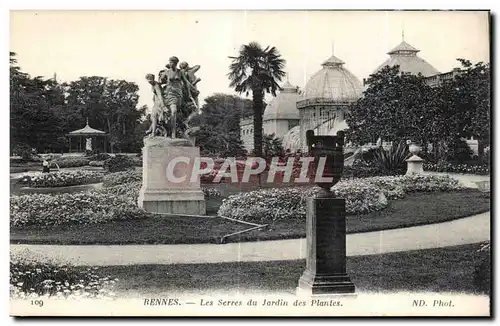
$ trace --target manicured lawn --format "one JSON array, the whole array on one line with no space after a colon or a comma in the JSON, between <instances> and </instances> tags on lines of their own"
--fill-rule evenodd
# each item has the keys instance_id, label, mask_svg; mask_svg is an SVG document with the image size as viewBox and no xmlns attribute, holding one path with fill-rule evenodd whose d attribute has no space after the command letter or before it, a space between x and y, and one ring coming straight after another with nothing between
<instances>
[{"instance_id":1,"label":"manicured lawn","mask_svg":"<svg viewBox=\"0 0 500 326\"><path fill-rule=\"evenodd\" d=\"M294 293L297 282L305 267L305 260L257 262L242 262L211 264L145 265L121 266L111 266L99 268L97 272L120 279L115 290L121 295L132 295L148 297L162 297L174 292L194 292L198 294L208 294L212 291L234 292L238 290L242 292L285 292ZM471 244L451 247L354 257L347 257L347 271L359 292L375 291L379 292L398 291L452 292L479 293L488 291L489 278L483 278L483 285L478 284L480 280L474 275L477 267L482 264L486 254L478 254L479 244Z\"/></svg>"},{"instance_id":2,"label":"manicured lawn","mask_svg":"<svg viewBox=\"0 0 500 326\"><path fill-rule=\"evenodd\" d=\"M143 244L147 243L152 244L203 243L218 242L225 235L251 228L251 226L218 218L172 217L163 216L141 220L120 221L103 224L89 225L67 225L42 229L34 226L18 228L11 228L10 243L65 244L123 244L130 243ZM418 225L443 222L491 210L489 195L473 190L468 190L463 192L445 193L421 193L408 195L405 199L391 201L389 205L385 210L357 216L347 216L347 233L355 233L398 228ZM266 227L226 238L226 242L270 240L275 239L300 238L305 237L305 220L288 220L278 221ZM210 215L215 213L220 201L210 199L207 203L207 211Z\"/></svg>"},{"instance_id":3,"label":"manicured lawn","mask_svg":"<svg viewBox=\"0 0 500 326\"><path fill-rule=\"evenodd\" d=\"M213 243L220 243L220 238L227 234L250 228L251 226L214 217L203 218L199 217L157 216L142 220L133 220L102 224L80 225L65 225L44 229L35 227L11 228L10 243L55 244L146 244Z\"/></svg>"},{"instance_id":4,"label":"manicured lawn","mask_svg":"<svg viewBox=\"0 0 500 326\"><path fill-rule=\"evenodd\" d=\"M358 233L401 228L449 221L489 211L490 207L490 195L474 189L468 189L458 192L426 193L409 194L403 199L389 201L389 205L383 210L360 215L347 216L346 229L348 233ZM287 220L274 222L268 229L260 229L231 238L232 241L247 241L281 239L300 238L305 237L305 222L300 220Z\"/></svg>"}]
</instances>

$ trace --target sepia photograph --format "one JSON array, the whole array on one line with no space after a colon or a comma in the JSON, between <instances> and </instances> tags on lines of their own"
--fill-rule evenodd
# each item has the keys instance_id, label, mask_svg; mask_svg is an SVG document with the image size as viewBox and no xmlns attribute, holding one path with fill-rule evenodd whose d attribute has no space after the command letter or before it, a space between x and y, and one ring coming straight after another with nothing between
<instances>
[{"instance_id":1,"label":"sepia photograph","mask_svg":"<svg viewBox=\"0 0 500 326\"><path fill-rule=\"evenodd\" d=\"M9 12L10 190L10 235L9 314L14 317L119 316L137 317L212 316L313 317L492 317L491 206L491 54L492 16L488 10L13 10Z\"/></svg>"}]
</instances>

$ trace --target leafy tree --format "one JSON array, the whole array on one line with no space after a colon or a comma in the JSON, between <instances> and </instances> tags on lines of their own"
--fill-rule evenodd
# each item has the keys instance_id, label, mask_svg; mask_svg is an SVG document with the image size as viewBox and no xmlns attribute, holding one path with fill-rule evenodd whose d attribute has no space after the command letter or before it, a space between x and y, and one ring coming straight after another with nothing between
<instances>
[{"instance_id":1,"label":"leafy tree","mask_svg":"<svg viewBox=\"0 0 500 326\"><path fill-rule=\"evenodd\" d=\"M22 71L17 64L15 53L10 52L10 73L11 151L15 148L34 148L40 151L57 151L67 149L68 144L65 135L69 132L83 127L87 118L94 128L106 131L110 134L111 142L119 151L139 151L142 146L142 140L144 132L144 123L145 107L137 109L138 97L138 85L122 80L111 80L98 76L84 77L72 82L60 84L54 79L45 79L41 77L31 77Z\"/></svg>"},{"instance_id":2,"label":"leafy tree","mask_svg":"<svg viewBox=\"0 0 500 326\"><path fill-rule=\"evenodd\" d=\"M271 135L264 135L263 142L263 151L265 158L269 158L277 156L279 157L283 156L285 152L283 146L282 141L280 138L276 138L274 134L269 134Z\"/></svg>"},{"instance_id":3,"label":"leafy tree","mask_svg":"<svg viewBox=\"0 0 500 326\"><path fill-rule=\"evenodd\" d=\"M408 73L401 73L398 66L391 67L387 66L377 73L370 76L367 81L368 87L364 92L362 97L353 105L346 117L346 121L350 128L346 131L346 138L358 144L376 142L379 137L386 141L393 141L398 142L402 140L409 139L423 143L427 141L427 136L431 134L432 124L429 119L432 119L437 103L435 92L430 86L426 85L424 77L420 75L416 76Z\"/></svg>"},{"instance_id":4,"label":"leafy tree","mask_svg":"<svg viewBox=\"0 0 500 326\"><path fill-rule=\"evenodd\" d=\"M446 160L452 162L460 163L464 163L470 160L473 153L467 142L460 138L455 138L450 140L447 144Z\"/></svg>"},{"instance_id":5,"label":"leafy tree","mask_svg":"<svg viewBox=\"0 0 500 326\"><path fill-rule=\"evenodd\" d=\"M257 156L262 156L262 138L263 132L262 121L264 109L264 97L265 93L270 93L276 97L276 90L280 89L278 83L285 74L283 70L285 63L276 47L266 47L264 50L258 42L251 42L247 45L242 45L240 49L237 57L228 57L233 60L230 66L228 75L230 82L230 87L232 87L240 94L245 92L248 95L250 91L252 92L253 104L254 128L254 151Z\"/></svg>"},{"instance_id":6,"label":"leafy tree","mask_svg":"<svg viewBox=\"0 0 500 326\"><path fill-rule=\"evenodd\" d=\"M460 72L449 85L447 89L451 88L450 104L449 109L454 112L450 115L453 126L456 126L456 134L463 137L473 137L479 141L479 150L481 156L485 145L490 146L491 128L491 117L490 113L491 109L490 98L491 76L490 65L480 62L473 65L470 61L462 59L457 59L462 65ZM450 119L448 119L448 127L450 124Z\"/></svg>"},{"instance_id":7,"label":"leafy tree","mask_svg":"<svg viewBox=\"0 0 500 326\"><path fill-rule=\"evenodd\" d=\"M436 144L434 152L437 156L443 159L464 161L468 155L465 150L462 138L468 138L472 136L479 141L479 153L482 157L484 146L490 145L490 67L480 62L473 65L469 60L458 59L462 66L459 70L454 79L443 83L434 89L439 100L432 117L432 143ZM456 153L457 157L453 157Z\"/></svg>"},{"instance_id":8,"label":"leafy tree","mask_svg":"<svg viewBox=\"0 0 500 326\"><path fill-rule=\"evenodd\" d=\"M143 135L140 136L138 127L145 113L145 108L137 109L138 99L138 88L137 84L121 80L110 80L104 77L96 76L82 77L78 80L65 85L69 105L75 108L82 118L77 120L77 124L81 127L85 120L85 118L89 118L89 122L94 128L108 132L110 136L110 141L112 148L116 147L120 151L139 151L142 146L142 139ZM71 129L77 129L77 126L71 126Z\"/></svg>"},{"instance_id":9,"label":"leafy tree","mask_svg":"<svg viewBox=\"0 0 500 326\"><path fill-rule=\"evenodd\" d=\"M244 155L245 151L240 136L240 118L251 113L253 103L249 100L241 98L237 96L218 93L205 98L205 102L201 108L201 114L193 118L192 123L195 126L199 126L200 130L195 134L197 144L205 154L216 156L235 156Z\"/></svg>"},{"instance_id":10,"label":"leafy tree","mask_svg":"<svg viewBox=\"0 0 500 326\"><path fill-rule=\"evenodd\" d=\"M10 121L11 143L11 151L17 147L31 147L40 150L44 149L47 145L56 142L59 130L57 116L48 109L52 106L62 102L62 93L56 86L53 80L45 80L41 77L32 78L27 74L21 71L17 64L15 53L11 52L10 55Z\"/></svg>"}]
</instances>

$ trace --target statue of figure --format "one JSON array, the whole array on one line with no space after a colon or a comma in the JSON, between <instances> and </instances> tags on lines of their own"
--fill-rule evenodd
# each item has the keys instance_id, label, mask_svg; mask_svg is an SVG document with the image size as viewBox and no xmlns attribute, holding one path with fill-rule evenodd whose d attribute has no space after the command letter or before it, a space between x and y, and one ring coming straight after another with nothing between
<instances>
[{"instance_id":1,"label":"statue of figure","mask_svg":"<svg viewBox=\"0 0 500 326\"><path fill-rule=\"evenodd\" d=\"M86 151L92 151L92 139L90 138L86 138Z\"/></svg>"},{"instance_id":2,"label":"statue of figure","mask_svg":"<svg viewBox=\"0 0 500 326\"><path fill-rule=\"evenodd\" d=\"M191 100L196 106L198 109L198 98L199 92L196 85L201 79L196 77L195 73L200 69L200 65L196 65L193 67L189 67L188 63L186 62L182 62L178 67L182 70L186 77L188 84L188 88L190 92L190 98Z\"/></svg>"},{"instance_id":3,"label":"statue of figure","mask_svg":"<svg viewBox=\"0 0 500 326\"><path fill-rule=\"evenodd\" d=\"M165 116L167 108L164 102L163 93L159 83L155 81L155 76L152 74L147 74L146 77L147 81L152 85L153 99L153 106L151 116L151 125L149 129L146 133L146 135L156 136L159 131L163 136L166 133L164 128L161 124L165 122Z\"/></svg>"},{"instance_id":4,"label":"statue of figure","mask_svg":"<svg viewBox=\"0 0 500 326\"><path fill-rule=\"evenodd\" d=\"M164 102L171 114L169 122L169 132L172 138L176 138L178 129L177 124L178 112L183 103L183 88L185 81L184 73L176 67L180 59L174 56L169 59L169 63L166 70L161 71L159 75L160 79L159 82L163 87Z\"/></svg>"},{"instance_id":5,"label":"statue of figure","mask_svg":"<svg viewBox=\"0 0 500 326\"><path fill-rule=\"evenodd\" d=\"M179 59L174 56L169 59L169 63L165 67L166 69L161 70L158 75L158 82L154 82L154 75L149 75L148 80L153 87L154 98L153 98L155 105L153 109L152 122L151 128L147 131L155 137L157 129L162 128L162 124L158 123L162 120L166 123L164 128L166 137L176 138L182 135L185 138L189 140L194 144L193 133L198 129L189 127L189 122L199 111L198 98L199 92L196 85L201 79L196 77L195 73L200 69L199 65L190 68L186 62L182 62L178 68ZM165 118L165 112L170 119Z\"/></svg>"}]
</instances>

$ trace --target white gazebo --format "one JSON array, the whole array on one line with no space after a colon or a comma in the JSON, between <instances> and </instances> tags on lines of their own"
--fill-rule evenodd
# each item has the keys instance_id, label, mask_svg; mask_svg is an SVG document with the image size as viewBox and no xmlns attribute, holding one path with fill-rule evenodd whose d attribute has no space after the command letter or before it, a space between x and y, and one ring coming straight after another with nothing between
<instances>
[{"instance_id":1,"label":"white gazebo","mask_svg":"<svg viewBox=\"0 0 500 326\"><path fill-rule=\"evenodd\" d=\"M84 128L70 132L67 135L69 139L69 152L72 152L71 139L76 136L78 145L76 151L83 152L89 147L88 144L90 144L90 151L94 148L98 147L99 140L99 136L103 145L103 152L107 152L107 138L108 134L103 131L95 129L89 126L88 117L87 120L86 125ZM82 146L82 143L84 143L84 139L86 144Z\"/></svg>"}]
</instances>

